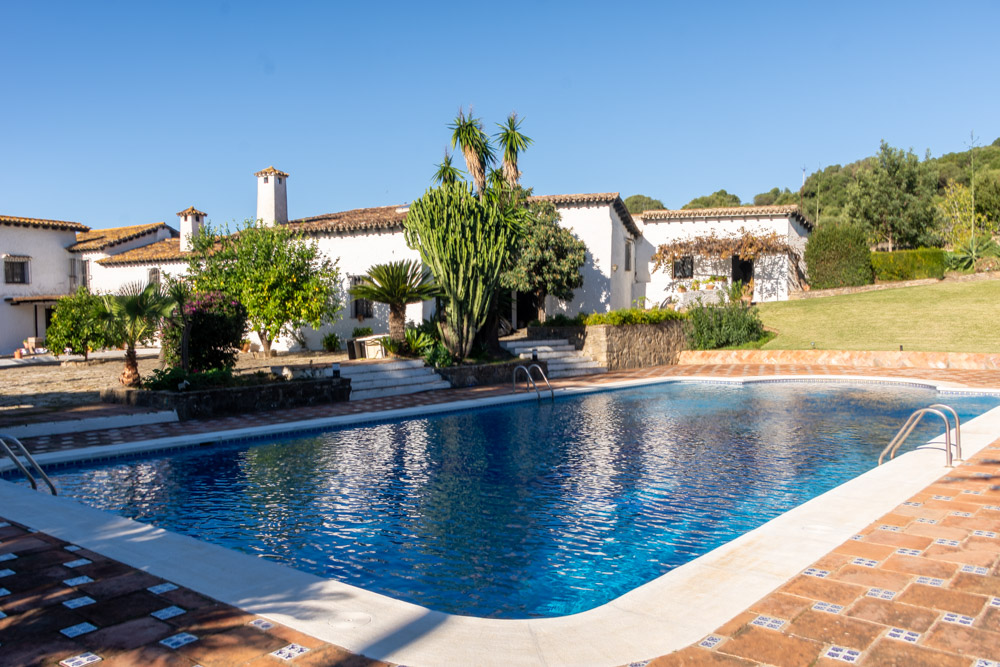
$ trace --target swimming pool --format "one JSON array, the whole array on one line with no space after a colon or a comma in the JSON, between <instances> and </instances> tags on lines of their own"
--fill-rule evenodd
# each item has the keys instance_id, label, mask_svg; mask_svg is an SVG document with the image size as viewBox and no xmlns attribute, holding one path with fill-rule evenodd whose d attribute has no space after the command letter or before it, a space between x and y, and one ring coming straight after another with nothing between
<instances>
[{"instance_id":1,"label":"swimming pool","mask_svg":"<svg viewBox=\"0 0 1000 667\"><path fill-rule=\"evenodd\" d=\"M442 611L507 618L563 615L599 606L873 466L879 450L913 409L940 400L935 391L901 387L783 384L732 386L673 383L637 389L601 393L540 405L524 404L338 430L321 436L256 445L226 445L57 474L64 493L98 507ZM947 397L966 418L1000 404L996 397ZM930 423L920 436L925 440L941 428Z\"/></svg>"}]
</instances>

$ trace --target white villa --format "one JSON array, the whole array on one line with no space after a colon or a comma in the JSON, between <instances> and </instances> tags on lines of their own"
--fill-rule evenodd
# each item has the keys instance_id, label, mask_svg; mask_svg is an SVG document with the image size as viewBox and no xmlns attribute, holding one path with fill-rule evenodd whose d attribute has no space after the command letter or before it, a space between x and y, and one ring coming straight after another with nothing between
<instances>
[{"instance_id":1,"label":"white villa","mask_svg":"<svg viewBox=\"0 0 1000 667\"><path fill-rule=\"evenodd\" d=\"M783 256L758 258L755 263L686 258L665 271L653 272L652 257L658 245L687 236L736 234L741 228L760 233L778 232L794 247L803 248L812 225L795 206L780 206L647 212L633 218L617 192L533 197L537 201L551 201L560 213L562 225L572 230L587 246L582 285L569 303L547 297L546 313L606 312L642 303L651 306L679 298L678 287L700 277L723 275L745 280L753 276L755 301L781 300L798 287L802 269ZM0 216L0 253L6 265L0 314L0 354L8 354L29 336L43 337L54 302L83 283L95 292L113 292L129 282L159 281L164 274L184 275L192 237L206 220L206 213L191 207L179 212L179 232L162 223L93 231L79 223ZM318 331L306 329L293 339L277 340L274 349L319 348L323 335L332 330L345 340L357 326L371 326L376 333L387 331L387 307L347 297L347 290L374 264L419 258L419 252L407 247L402 233L407 206L385 206L352 210L287 220L287 173L270 167L257 173L257 217L268 224L286 225L314 239L327 256L339 262L345 306L341 320ZM519 295L512 315L518 326L537 312L529 295ZM433 301L407 307L407 318L417 323L433 314Z\"/></svg>"}]
</instances>

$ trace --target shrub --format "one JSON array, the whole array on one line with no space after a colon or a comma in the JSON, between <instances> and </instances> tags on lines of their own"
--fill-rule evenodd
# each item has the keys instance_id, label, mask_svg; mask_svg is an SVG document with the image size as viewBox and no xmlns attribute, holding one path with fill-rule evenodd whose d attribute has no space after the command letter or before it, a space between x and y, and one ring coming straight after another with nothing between
<instances>
[{"instance_id":1,"label":"shrub","mask_svg":"<svg viewBox=\"0 0 1000 667\"><path fill-rule=\"evenodd\" d=\"M370 327L355 327L352 332L352 338L357 338L369 336L373 335L373 329Z\"/></svg>"},{"instance_id":2,"label":"shrub","mask_svg":"<svg viewBox=\"0 0 1000 667\"><path fill-rule=\"evenodd\" d=\"M333 352L340 350L341 346L341 340L338 334L331 332L323 337L322 344L324 351Z\"/></svg>"},{"instance_id":3,"label":"shrub","mask_svg":"<svg viewBox=\"0 0 1000 667\"><path fill-rule=\"evenodd\" d=\"M142 387L149 390L188 391L216 387L232 386L237 383L230 368L219 368L201 372L187 372L179 367L170 367L165 369L153 369L152 374L142 381Z\"/></svg>"},{"instance_id":4,"label":"shrub","mask_svg":"<svg viewBox=\"0 0 1000 667\"><path fill-rule=\"evenodd\" d=\"M428 348L424 355L425 362L429 365L435 368L447 367L454 364L454 359L451 354L441 341L437 341L432 347Z\"/></svg>"},{"instance_id":5,"label":"shrub","mask_svg":"<svg viewBox=\"0 0 1000 667\"><path fill-rule=\"evenodd\" d=\"M875 252L871 254L871 261L876 280L884 282L910 280L926 278L943 279L946 266L946 256L944 250L936 248L922 248L914 250L903 250L888 252Z\"/></svg>"},{"instance_id":6,"label":"shrub","mask_svg":"<svg viewBox=\"0 0 1000 667\"><path fill-rule=\"evenodd\" d=\"M570 317L561 313L547 317L543 326L557 327L576 326L580 326L584 325L587 314L582 312L573 317Z\"/></svg>"},{"instance_id":7,"label":"shrub","mask_svg":"<svg viewBox=\"0 0 1000 667\"><path fill-rule=\"evenodd\" d=\"M204 371L235 367L237 353L241 345L247 325L247 311L239 302L216 291L193 294L184 307L189 333L188 353L189 367L192 371ZM175 317L165 323L162 330L162 342L164 358L168 366L181 366L181 350L183 334L183 324L180 318Z\"/></svg>"},{"instance_id":8,"label":"shrub","mask_svg":"<svg viewBox=\"0 0 1000 667\"><path fill-rule=\"evenodd\" d=\"M597 313L586 316L583 322L587 325L622 325L645 324L658 324L666 321L686 319L687 315L680 312L668 309L653 309L629 308L603 313Z\"/></svg>"},{"instance_id":9,"label":"shrub","mask_svg":"<svg viewBox=\"0 0 1000 667\"><path fill-rule=\"evenodd\" d=\"M409 328L404 331L406 349L414 355L423 355L426 350L434 345L436 341L430 334L418 328Z\"/></svg>"},{"instance_id":10,"label":"shrub","mask_svg":"<svg viewBox=\"0 0 1000 667\"><path fill-rule=\"evenodd\" d=\"M104 328L99 315L101 303L100 297L91 294L86 287L80 286L73 295L63 297L56 303L51 322L46 331L46 345L57 356L68 350L74 354L82 354L86 360L90 350L105 347L107 343Z\"/></svg>"},{"instance_id":11,"label":"shrub","mask_svg":"<svg viewBox=\"0 0 1000 667\"><path fill-rule=\"evenodd\" d=\"M738 346L759 341L765 334L763 325L756 307L742 301L726 298L719 304L704 304L700 302L688 310L690 321L688 332L689 345L693 349L717 349L723 347Z\"/></svg>"},{"instance_id":12,"label":"shrub","mask_svg":"<svg viewBox=\"0 0 1000 667\"><path fill-rule=\"evenodd\" d=\"M811 286L819 289L864 285L873 283L872 265L866 230L859 225L844 223L828 223L817 227L808 240L805 251L805 257Z\"/></svg>"}]
</instances>

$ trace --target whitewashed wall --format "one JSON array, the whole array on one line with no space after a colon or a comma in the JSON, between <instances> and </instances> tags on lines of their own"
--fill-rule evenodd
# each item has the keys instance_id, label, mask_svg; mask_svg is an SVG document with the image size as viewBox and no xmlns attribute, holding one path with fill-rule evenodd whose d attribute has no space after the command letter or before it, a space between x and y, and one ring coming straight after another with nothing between
<instances>
[{"instance_id":1,"label":"whitewashed wall","mask_svg":"<svg viewBox=\"0 0 1000 667\"><path fill-rule=\"evenodd\" d=\"M561 205L557 207L561 217L560 225L571 230L587 247L585 264L582 269L583 286L575 291L572 301L561 302L551 296L546 298L546 314L562 313L572 316L582 311L590 313L601 312L628 307L632 301L635 270L625 271L625 240L630 237L611 205L604 204L590 205Z\"/></svg>"},{"instance_id":2,"label":"whitewashed wall","mask_svg":"<svg viewBox=\"0 0 1000 667\"><path fill-rule=\"evenodd\" d=\"M0 354L12 354L27 337L35 335L35 309L32 304L12 305L6 298L43 295L60 295L69 293L70 285L69 259L73 257L66 249L75 242L76 234L72 231L15 226L0 224L0 254L29 256L29 284L7 284L0 273L0 288L4 300L0 302ZM38 332L40 336L45 336L44 309L39 305Z\"/></svg>"},{"instance_id":3,"label":"whitewashed wall","mask_svg":"<svg viewBox=\"0 0 1000 667\"><path fill-rule=\"evenodd\" d=\"M651 280L646 287L649 306L676 296L670 264L653 273L651 258L657 247L662 244L713 233L721 237L739 235L742 229L755 234L768 234L774 231L787 239L789 244L797 249L801 258L809 232L788 216L770 218L755 218L689 219L662 221L643 221L643 251L649 255L645 260ZM795 270L786 257L764 256L754 261L754 301L786 300L790 290L798 289ZM730 259L715 263L703 258L694 261L695 279L703 280L711 275L729 275L731 271Z\"/></svg>"}]
</instances>

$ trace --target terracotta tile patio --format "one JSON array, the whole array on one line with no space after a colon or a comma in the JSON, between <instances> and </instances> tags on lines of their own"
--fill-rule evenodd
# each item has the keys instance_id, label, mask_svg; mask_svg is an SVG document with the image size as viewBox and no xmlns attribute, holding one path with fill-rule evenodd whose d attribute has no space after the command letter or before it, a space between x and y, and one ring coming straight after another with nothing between
<instances>
[{"instance_id":1,"label":"terracotta tile patio","mask_svg":"<svg viewBox=\"0 0 1000 667\"><path fill-rule=\"evenodd\" d=\"M1000 666L1000 440L844 543L697 644L651 661L650 665L926 665ZM382 665L280 625L269 622L101 556L0 518L0 665L83 665L91 653L108 665ZM250 426L467 399L510 392L509 386L451 390L228 419L131 427L79 434L24 439L33 451L40 452ZM828 366L732 364L661 367L553 382L557 386L598 385L621 380L660 377L735 377L755 375L854 375L919 378L974 387L1000 387L1000 371L853 368Z\"/></svg>"}]
</instances>

